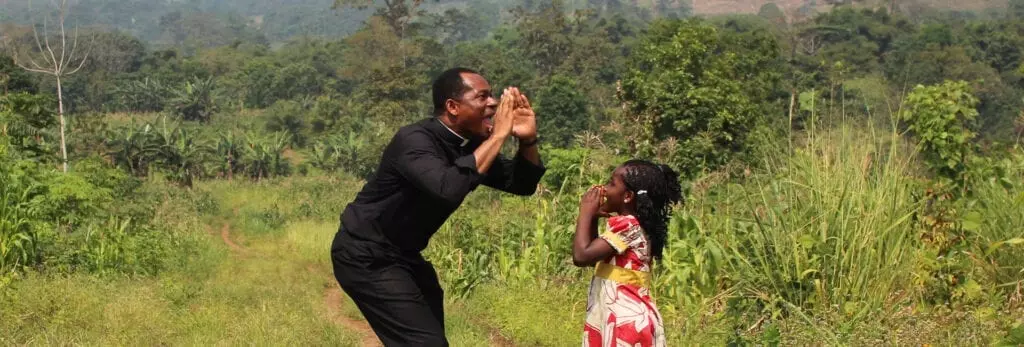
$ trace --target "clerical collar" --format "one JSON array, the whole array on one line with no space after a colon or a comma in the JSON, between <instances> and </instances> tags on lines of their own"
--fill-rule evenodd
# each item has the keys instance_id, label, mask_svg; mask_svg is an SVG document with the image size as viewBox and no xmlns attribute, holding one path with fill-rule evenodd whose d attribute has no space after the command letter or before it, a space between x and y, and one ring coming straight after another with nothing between
<instances>
[{"instance_id":1,"label":"clerical collar","mask_svg":"<svg viewBox=\"0 0 1024 347\"><path fill-rule=\"evenodd\" d=\"M442 121L438 118L435 118L442 126L462 141L460 145L460 147L464 147L469 143L469 139L467 139L456 132L450 128Z\"/></svg>"}]
</instances>

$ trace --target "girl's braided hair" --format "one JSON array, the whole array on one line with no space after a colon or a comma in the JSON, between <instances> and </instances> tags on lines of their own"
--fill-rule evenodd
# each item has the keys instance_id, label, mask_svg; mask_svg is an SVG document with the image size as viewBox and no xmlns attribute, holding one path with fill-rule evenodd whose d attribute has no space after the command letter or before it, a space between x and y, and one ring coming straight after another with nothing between
<instances>
[{"instance_id":1,"label":"girl's braided hair","mask_svg":"<svg viewBox=\"0 0 1024 347\"><path fill-rule=\"evenodd\" d=\"M667 239L668 227L668 222L673 204L679 202L681 198L681 187L678 174L668 166L637 159L626 161L623 165L624 170L623 179L627 188L635 194L636 204L636 216L641 226L649 238L652 258L660 259Z\"/></svg>"}]
</instances>

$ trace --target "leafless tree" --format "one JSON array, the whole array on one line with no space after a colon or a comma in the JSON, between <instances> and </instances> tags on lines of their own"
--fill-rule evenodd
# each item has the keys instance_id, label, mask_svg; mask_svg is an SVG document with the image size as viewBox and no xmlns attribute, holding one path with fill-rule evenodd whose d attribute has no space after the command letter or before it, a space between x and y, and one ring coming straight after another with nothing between
<instances>
[{"instance_id":1,"label":"leafless tree","mask_svg":"<svg viewBox=\"0 0 1024 347\"><path fill-rule=\"evenodd\" d=\"M35 50L30 48L25 50L20 49L19 44L5 44L13 50L12 57L16 65L27 71L53 76L56 80L60 129L62 168L64 172L68 172L68 165L65 130L66 126L61 79L78 72L84 65L88 58L89 51L78 52L78 31L76 27L69 46L69 39L65 26L65 19L68 12L67 0L60 0L58 15L59 32L55 40L59 39L59 43L51 43L48 21L45 17L42 23L42 33L41 36L35 24L32 28Z\"/></svg>"}]
</instances>

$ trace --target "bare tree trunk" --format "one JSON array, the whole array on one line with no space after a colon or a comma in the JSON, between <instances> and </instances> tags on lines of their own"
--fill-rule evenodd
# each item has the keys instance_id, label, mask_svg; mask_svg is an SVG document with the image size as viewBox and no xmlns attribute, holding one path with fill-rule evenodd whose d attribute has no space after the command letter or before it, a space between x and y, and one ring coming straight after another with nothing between
<instances>
[{"instance_id":1,"label":"bare tree trunk","mask_svg":"<svg viewBox=\"0 0 1024 347\"><path fill-rule=\"evenodd\" d=\"M60 127L60 132L62 167L63 172L68 172L68 160L66 148L65 131L65 120L63 103L62 96L62 88L60 75L56 77L57 84L58 108Z\"/></svg>"},{"instance_id":2,"label":"bare tree trunk","mask_svg":"<svg viewBox=\"0 0 1024 347\"><path fill-rule=\"evenodd\" d=\"M45 74L55 77L57 83L58 111L60 127L60 138L62 169L64 173L68 172L68 161L66 141L66 122L63 102L62 77L74 74L82 68L88 59L88 50L82 57L80 61L76 62L76 52L78 41L78 33L75 29L74 37L69 51L65 21L68 8L67 0L61 0L59 6L59 30L60 45L55 47L50 42L50 34L46 24L46 20L43 21L43 39L41 43L38 32L33 25L33 35L38 53L39 61L32 57L33 53L31 48L23 54L19 52L18 47L11 46L14 50L12 55L15 65L27 71ZM59 47L59 55L54 49Z\"/></svg>"}]
</instances>

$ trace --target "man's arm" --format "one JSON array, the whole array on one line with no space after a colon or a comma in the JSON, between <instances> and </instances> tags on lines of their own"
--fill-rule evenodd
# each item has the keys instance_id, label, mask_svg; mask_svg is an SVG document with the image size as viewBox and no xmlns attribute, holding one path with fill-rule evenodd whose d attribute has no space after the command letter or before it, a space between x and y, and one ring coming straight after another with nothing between
<instances>
[{"instance_id":1,"label":"man's arm","mask_svg":"<svg viewBox=\"0 0 1024 347\"><path fill-rule=\"evenodd\" d=\"M537 167L542 167L542 165L539 150L539 146L536 134L532 138L524 139L519 139L519 147L518 152L519 156L525 159Z\"/></svg>"},{"instance_id":2,"label":"man's arm","mask_svg":"<svg viewBox=\"0 0 1024 347\"><path fill-rule=\"evenodd\" d=\"M505 137L498 135L493 136L484 142L473 154L464 156L456 159L454 164L448 163L435 147L429 135L423 132L413 132L399 139L396 162L396 167L400 174L422 191L433 197L454 205L460 204L464 197L481 182L489 171L494 169L495 160L498 156L501 145Z\"/></svg>"},{"instance_id":3,"label":"man's arm","mask_svg":"<svg viewBox=\"0 0 1024 347\"><path fill-rule=\"evenodd\" d=\"M512 129L512 135L518 139L520 145L514 160L509 160L499 157L492 172L488 174L483 184L507 192L519 195L531 195L536 191L536 187L545 172L538 148L536 117L526 96L519 93L518 88L510 88L508 92L510 100L514 101L514 125Z\"/></svg>"},{"instance_id":4,"label":"man's arm","mask_svg":"<svg viewBox=\"0 0 1024 347\"><path fill-rule=\"evenodd\" d=\"M482 184L506 192L518 195L525 196L534 194L537 186L546 171L541 161L537 143L524 145L522 140L515 158L510 160L500 155L493 164L492 171L487 174Z\"/></svg>"}]
</instances>

